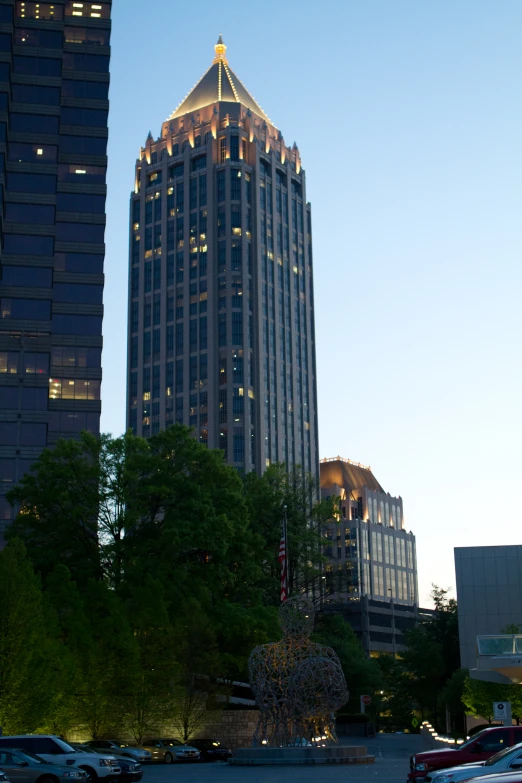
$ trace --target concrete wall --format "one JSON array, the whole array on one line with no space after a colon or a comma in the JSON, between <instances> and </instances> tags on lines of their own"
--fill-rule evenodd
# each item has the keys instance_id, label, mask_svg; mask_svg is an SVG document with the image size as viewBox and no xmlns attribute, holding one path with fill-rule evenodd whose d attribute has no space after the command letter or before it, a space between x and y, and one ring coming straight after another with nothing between
<instances>
[{"instance_id":1,"label":"concrete wall","mask_svg":"<svg viewBox=\"0 0 522 783\"><path fill-rule=\"evenodd\" d=\"M213 713L209 712L208 720L204 727L195 732L194 738L211 738L219 741L224 745L231 748L247 748L252 746L252 740L259 716L259 710L227 710Z\"/></svg>"},{"instance_id":2,"label":"concrete wall","mask_svg":"<svg viewBox=\"0 0 522 783\"><path fill-rule=\"evenodd\" d=\"M522 626L522 545L507 546L467 547L455 548L455 559L461 665L466 668L476 668L476 635L481 634L497 634L509 624L517 624Z\"/></svg>"}]
</instances>

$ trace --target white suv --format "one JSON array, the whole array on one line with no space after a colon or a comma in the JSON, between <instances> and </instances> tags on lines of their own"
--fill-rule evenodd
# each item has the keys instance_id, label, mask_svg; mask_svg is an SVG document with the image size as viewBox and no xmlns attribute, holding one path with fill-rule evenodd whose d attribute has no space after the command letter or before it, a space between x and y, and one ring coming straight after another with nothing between
<instances>
[{"instance_id":1,"label":"white suv","mask_svg":"<svg viewBox=\"0 0 522 783\"><path fill-rule=\"evenodd\" d=\"M46 761L57 764L80 768L86 771L93 783L99 778L107 782L119 778L121 770L115 757L110 755L102 755L94 752L90 753L77 752L66 742L54 735L31 734L22 735L0 736L0 747L19 748L36 754Z\"/></svg>"}]
</instances>

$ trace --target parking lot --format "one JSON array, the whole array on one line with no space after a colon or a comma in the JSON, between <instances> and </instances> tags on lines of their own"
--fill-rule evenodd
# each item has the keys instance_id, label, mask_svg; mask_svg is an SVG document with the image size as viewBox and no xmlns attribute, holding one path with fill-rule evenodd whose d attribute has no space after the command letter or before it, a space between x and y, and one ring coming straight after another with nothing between
<instances>
[{"instance_id":1,"label":"parking lot","mask_svg":"<svg viewBox=\"0 0 522 783\"><path fill-rule=\"evenodd\" d=\"M408 735L378 735L376 739L363 742L358 739L342 743L351 745L366 744L369 752L377 758L375 764L367 765L262 767L231 767L225 763L196 763L178 764L170 766L162 765L146 766L142 783L290 783L298 781L302 783L329 783L333 781L350 781L350 783L374 783L379 780L388 783L405 783L408 770L410 753L421 750L420 737Z\"/></svg>"}]
</instances>

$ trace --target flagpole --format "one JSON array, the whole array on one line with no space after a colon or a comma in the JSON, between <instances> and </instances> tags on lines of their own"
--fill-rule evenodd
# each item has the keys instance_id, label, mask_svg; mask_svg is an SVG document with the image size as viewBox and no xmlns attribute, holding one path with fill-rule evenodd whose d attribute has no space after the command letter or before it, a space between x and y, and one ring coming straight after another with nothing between
<instances>
[{"instance_id":1,"label":"flagpole","mask_svg":"<svg viewBox=\"0 0 522 783\"><path fill-rule=\"evenodd\" d=\"M288 597L288 552L287 529L287 507L286 503L283 507L282 541L284 549L284 559L281 563L281 602L284 602Z\"/></svg>"}]
</instances>

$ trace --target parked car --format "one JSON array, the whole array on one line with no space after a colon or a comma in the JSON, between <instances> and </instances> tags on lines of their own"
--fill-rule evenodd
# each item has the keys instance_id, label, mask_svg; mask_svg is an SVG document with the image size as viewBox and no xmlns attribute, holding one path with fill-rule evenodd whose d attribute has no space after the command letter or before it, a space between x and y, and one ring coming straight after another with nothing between
<instances>
[{"instance_id":1,"label":"parked car","mask_svg":"<svg viewBox=\"0 0 522 783\"><path fill-rule=\"evenodd\" d=\"M143 776L143 772L142 765L137 761L128 757L120 756L116 758L121 769L121 776L120 774L119 782L123 781L123 783L132 783L135 781L140 781Z\"/></svg>"},{"instance_id":2,"label":"parked car","mask_svg":"<svg viewBox=\"0 0 522 783\"><path fill-rule=\"evenodd\" d=\"M522 783L522 771L515 771L513 772L507 772L495 774L482 775L479 777L472 779L474 783Z\"/></svg>"},{"instance_id":3,"label":"parked car","mask_svg":"<svg viewBox=\"0 0 522 783\"><path fill-rule=\"evenodd\" d=\"M220 742L210 739L194 739L190 741L192 746L199 750L200 754L200 759L202 762L206 762L222 760L228 760L232 755L232 750L222 746Z\"/></svg>"},{"instance_id":4,"label":"parked car","mask_svg":"<svg viewBox=\"0 0 522 783\"><path fill-rule=\"evenodd\" d=\"M116 758L121 771L119 783L129 783L132 781L139 781L143 776L143 771L140 763L129 757L116 755ZM71 745L74 749L81 753L85 753L92 752L92 750L86 743L78 743L72 742Z\"/></svg>"},{"instance_id":5,"label":"parked car","mask_svg":"<svg viewBox=\"0 0 522 783\"><path fill-rule=\"evenodd\" d=\"M522 771L522 742L514 746L506 748L491 757L487 760L470 764L466 764L430 773L426 778L426 783L458 783L486 775L489 772L493 774L514 771Z\"/></svg>"},{"instance_id":6,"label":"parked car","mask_svg":"<svg viewBox=\"0 0 522 783\"><path fill-rule=\"evenodd\" d=\"M12 783L60 783L65 780L78 783L85 783L89 777L83 769L68 768L59 764L46 762L38 756L32 753L14 748L0 748L0 766L8 775Z\"/></svg>"},{"instance_id":7,"label":"parked car","mask_svg":"<svg viewBox=\"0 0 522 783\"><path fill-rule=\"evenodd\" d=\"M38 756L44 761L72 769L83 769L91 780L95 781L99 778L107 783L120 777L121 771L116 760L113 755L101 755L94 752L82 753L78 752L69 744L55 735L33 734L22 735L0 736L0 750L4 748L15 748L32 753Z\"/></svg>"},{"instance_id":8,"label":"parked car","mask_svg":"<svg viewBox=\"0 0 522 783\"><path fill-rule=\"evenodd\" d=\"M84 744L97 752L101 752L113 754L119 756L126 756L134 759L140 762L149 762L153 760L151 754L147 749L139 747L134 747L122 742L115 740L93 740Z\"/></svg>"},{"instance_id":9,"label":"parked car","mask_svg":"<svg viewBox=\"0 0 522 783\"><path fill-rule=\"evenodd\" d=\"M469 763L474 763L486 760L502 749L512 746L522 741L522 727L510 727L497 726L484 729L475 735L462 745L458 746L431 750L410 756L410 772L407 779L411 783L420 783L430 772Z\"/></svg>"},{"instance_id":10,"label":"parked car","mask_svg":"<svg viewBox=\"0 0 522 783\"><path fill-rule=\"evenodd\" d=\"M184 744L179 740L171 738L162 738L149 740L143 743L144 747L149 750L152 756L153 760L162 761L168 764L180 761L200 761L200 752L196 747Z\"/></svg>"}]
</instances>

